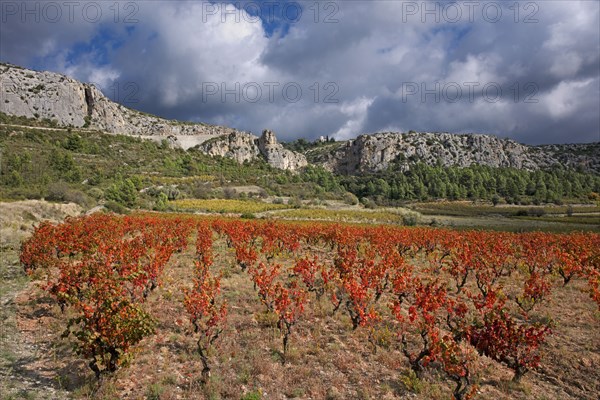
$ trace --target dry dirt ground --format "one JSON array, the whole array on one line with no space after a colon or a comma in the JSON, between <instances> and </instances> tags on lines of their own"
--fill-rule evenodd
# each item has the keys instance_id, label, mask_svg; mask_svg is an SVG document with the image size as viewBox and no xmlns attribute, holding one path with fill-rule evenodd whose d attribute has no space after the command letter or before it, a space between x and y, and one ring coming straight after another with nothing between
<instances>
[{"instance_id":1,"label":"dry dirt ground","mask_svg":"<svg viewBox=\"0 0 600 400\"><path fill-rule=\"evenodd\" d=\"M83 210L76 204L53 204L42 201L30 200L8 203L0 202L0 399L51 399L66 398L68 393L61 391L54 380L55 373L43 375L40 371L33 371L28 367L45 352L43 341L29 336L22 326L18 300L31 284L19 265L18 256L21 241L32 233L34 226L43 220L61 221L67 216L79 215Z\"/></svg>"},{"instance_id":2,"label":"dry dirt ground","mask_svg":"<svg viewBox=\"0 0 600 400\"><path fill-rule=\"evenodd\" d=\"M393 325L379 327L377 334L381 347L370 343L368 330L352 330L350 319L341 312L334 314L329 300L317 301L313 298L299 324L294 327L288 365L280 364L281 337L272 316L265 313L248 274L236 266L233 254L221 239L216 242L215 270L223 273L222 296L228 302L229 314L227 327L210 356L213 371L209 384L202 386L199 381L201 366L195 350L194 338L182 304L182 288L191 284L193 252L178 254L167 265L161 286L151 294L145 306L157 320L157 333L137 346L130 365L97 383L88 367L71 349L72 341L60 337L68 318L34 282L29 282L19 271L15 250L3 262L2 303L2 353L0 357L0 399L17 398L59 399L64 398L105 399L341 399L449 399L452 385L435 366L429 369L421 381L408 374L408 365L398 347ZM600 388L600 320L596 307L582 291L583 283L575 282L565 288L557 289L539 313L553 318L557 325L545 348L541 368L526 374L521 384L513 384L511 371L485 358L479 360L480 379L477 399L597 399ZM311 248L323 259L329 255L323 248ZM5 279L15 283L7 286Z\"/></svg>"}]
</instances>

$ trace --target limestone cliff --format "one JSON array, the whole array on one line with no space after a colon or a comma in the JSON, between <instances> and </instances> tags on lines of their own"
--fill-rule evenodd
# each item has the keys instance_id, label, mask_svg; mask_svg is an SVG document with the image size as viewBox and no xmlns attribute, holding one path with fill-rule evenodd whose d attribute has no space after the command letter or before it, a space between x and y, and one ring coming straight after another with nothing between
<instances>
[{"instance_id":1,"label":"limestone cliff","mask_svg":"<svg viewBox=\"0 0 600 400\"><path fill-rule=\"evenodd\" d=\"M263 157L273 167L287 170L296 171L308 164L304 155L284 149L282 145L278 143L274 133L269 130L264 130L260 138L251 134L238 132L234 133L207 141L199 146L202 151L213 156L219 156L232 158L240 163L253 160L259 157Z\"/></svg>"},{"instance_id":2,"label":"limestone cliff","mask_svg":"<svg viewBox=\"0 0 600 400\"><path fill-rule=\"evenodd\" d=\"M475 134L461 135L445 133L396 133L389 132L360 136L353 140L319 148L306 152L311 162L323 165L326 169L343 174L356 174L383 170L393 164L405 170L410 168L411 163L421 162L431 165L456 166L463 167L475 164L485 165L493 167L509 167L532 170L558 165L600 171L600 143L588 144L540 146L528 146L509 139L502 139L495 136Z\"/></svg>"},{"instance_id":3,"label":"limestone cliff","mask_svg":"<svg viewBox=\"0 0 600 400\"><path fill-rule=\"evenodd\" d=\"M257 145L258 138L252 134L240 132L236 132L228 135L218 137L207 141L199 145L198 149L211 156L218 156L231 158L235 159L238 163L242 163L246 161L251 161L256 159L261 155Z\"/></svg>"},{"instance_id":4,"label":"limestone cliff","mask_svg":"<svg viewBox=\"0 0 600 400\"><path fill-rule=\"evenodd\" d=\"M184 148L192 147L212 137L234 133L236 129L199 123L186 123L164 119L127 108L106 98L96 87L56 73L34 71L3 63L0 67L0 111L10 115L22 116L33 118L54 120L61 126L83 127L100 130L109 133L143 136L156 140L167 138Z\"/></svg>"},{"instance_id":5,"label":"limestone cliff","mask_svg":"<svg viewBox=\"0 0 600 400\"><path fill-rule=\"evenodd\" d=\"M258 140L258 148L269 164L281 169L292 170L297 170L308 165L306 158L304 155L285 149L284 149L282 145L278 143L274 133L269 130L264 130L262 135Z\"/></svg>"},{"instance_id":6,"label":"limestone cliff","mask_svg":"<svg viewBox=\"0 0 600 400\"><path fill-rule=\"evenodd\" d=\"M191 123L168 120L127 108L108 99L96 87L56 73L35 71L8 64L0 64L0 112L10 115L39 119L55 120L60 126L93 129L115 134L133 135L159 141L166 139L173 145L188 149L197 146L209 154L233 158L240 163L263 156L273 167L284 169L296 170L308 164L304 156L284 149L276 140L274 134L270 132L267 140L261 141L255 136L231 128L200 123Z\"/></svg>"},{"instance_id":7,"label":"limestone cliff","mask_svg":"<svg viewBox=\"0 0 600 400\"><path fill-rule=\"evenodd\" d=\"M530 170L559 165L600 172L600 143L564 145L530 146L488 135L460 135L445 133L394 133L390 132L359 136L351 141L325 144L307 151L305 155L285 149L277 140L273 132L266 129L260 137L231 128L200 123L187 123L164 119L127 108L108 99L96 87L56 73L34 71L12 65L0 64L0 112L11 115L54 120L61 126L94 129L114 134L134 135L154 140L168 140L174 145L188 149L194 147L210 155L230 157L241 163L263 157L271 166L294 171L308 165L307 160L337 173L352 174L379 171L394 165L405 170L418 161L432 165L459 166L478 164L494 167L511 167Z\"/></svg>"}]
</instances>

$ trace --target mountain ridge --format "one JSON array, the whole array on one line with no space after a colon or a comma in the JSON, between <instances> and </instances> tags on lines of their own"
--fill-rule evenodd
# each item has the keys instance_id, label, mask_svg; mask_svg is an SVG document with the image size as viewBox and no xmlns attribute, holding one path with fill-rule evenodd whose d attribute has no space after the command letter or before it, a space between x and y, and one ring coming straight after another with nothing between
<instances>
[{"instance_id":1,"label":"mountain ridge","mask_svg":"<svg viewBox=\"0 0 600 400\"><path fill-rule=\"evenodd\" d=\"M273 132L265 129L260 137L230 127L170 120L131 109L112 101L93 85L54 72L38 71L0 62L0 112L10 115L53 120L60 126L80 128L89 127L113 134L124 134L158 141L167 140L173 145L187 149L194 148L207 154L233 158L240 163L262 157L271 165L277 168L295 171L311 163L336 173L347 175L379 172L392 166L406 172L413 163L422 162L429 165L456 166L482 165L532 170L548 168L558 165L600 172L600 143L529 146L510 139L484 134L460 134L425 132L382 132L358 135L355 139L297 152L286 149L278 142Z\"/></svg>"},{"instance_id":2,"label":"mountain ridge","mask_svg":"<svg viewBox=\"0 0 600 400\"><path fill-rule=\"evenodd\" d=\"M557 165L596 171L600 171L600 143L532 146L519 143L511 139L482 134L458 134L411 131L407 133L389 132L380 132L360 135L355 139L347 141L328 152L320 155L317 147L316 151L307 150L309 161L319 163L332 172L349 175L381 171L393 166L403 171L410 169L410 165L419 162L432 165L467 167L474 164L479 164L495 167L533 170L548 168Z\"/></svg>"}]
</instances>

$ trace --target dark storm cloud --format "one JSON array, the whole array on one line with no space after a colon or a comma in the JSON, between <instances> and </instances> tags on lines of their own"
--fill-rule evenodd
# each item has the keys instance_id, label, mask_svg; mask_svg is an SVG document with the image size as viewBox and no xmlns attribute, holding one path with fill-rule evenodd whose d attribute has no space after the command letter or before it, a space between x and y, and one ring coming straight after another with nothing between
<instances>
[{"instance_id":1,"label":"dark storm cloud","mask_svg":"<svg viewBox=\"0 0 600 400\"><path fill-rule=\"evenodd\" d=\"M185 1L155 2L120 2L116 11L113 2L78 2L74 14L50 21L40 10L46 2L28 2L40 6L39 20L5 7L7 3L20 7L21 2L3 2L0 42L0 58L4 61L63 72L101 86L105 94L126 105L166 117L223 124L255 132L271 127L284 139L330 135L345 139L361 133L385 130L409 130L492 133L529 143L600 141L600 35L599 2L589 1L545 1L513 3L491 2L356 1L338 2L301 2L301 17L292 21L277 11L260 19L230 5ZM502 89L502 95L497 98L482 89ZM281 9L291 2L274 3ZM456 86L463 92L456 99ZM477 83L472 95L467 89ZM452 20L457 9L461 17ZM99 4L101 16L94 12Z\"/></svg>"}]
</instances>

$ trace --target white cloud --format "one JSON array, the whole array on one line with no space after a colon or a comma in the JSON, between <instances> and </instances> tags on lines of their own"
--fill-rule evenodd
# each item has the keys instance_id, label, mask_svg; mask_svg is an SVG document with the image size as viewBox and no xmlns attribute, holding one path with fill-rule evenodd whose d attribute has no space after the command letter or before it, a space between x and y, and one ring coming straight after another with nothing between
<instances>
[{"instance_id":1,"label":"white cloud","mask_svg":"<svg viewBox=\"0 0 600 400\"><path fill-rule=\"evenodd\" d=\"M342 104L340 110L347 118L347 122L337 131L332 135L339 140L345 140L350 139L356 136L357 132L362 132L362 130L368 109L368 107L372 104L374 99L370 99L362 97L352 102Z\"/></svg>"},{"instance_id":2,"label":"white cloud","mask_svg":"<svg viewBox=\"0 0 600 400\"><path fill-rule=\"evenodd\" d=\"M457 83L461 85L468 82L476 82L481 85L485 85L489 83L502 83L505 79L496 69L501 62L500 57L495 54L483 53L478 55L468 54L465 60L458 60L450 62L449 73L444 81Z\"/></svg>"},{"instance_id":3,"label":"white cloud","mask_svg":"<svg viewBox=\"0 0 600 400\"><path fill-rule=\"evenodd\" d=\"M5 61L62 71L106 86L116 82L138 84L140 103L135 106L166 117L198 120L229 125L256 132L269 126L283 138L333 136L343 138L362 133L401 127L418 130L499 132L520 140L539 142L564 134L563 126L579 126L577 140L597 139L600 128L597 116L600 100L597 86L600 61L600 2L566 1L538 2L537 23L525 24L523 19L531 9L521 11L519 23L515 23L508 3L504 5L504 17L499 23L490 23L478 16L473 24L464 18L456 24L435 23L431 17L423 24L419 15L403 20L403 3L391 1L338 1L337 23L323 23L327 12L320 3L320 20L315 24L313 10L305 8L301 21L291 24L287 35L267 35L265 26L239 11L223 21L220 13L208 15L202 3L169 1L137 2L139 9L129 32L123 23L114 23L107 7L100 23L23 24L12 21L0 26L0 58ZM504 97L497 103L478 101L403 104L398 94L404 83L411 82L431 87L437 82L496 82L503 85ZM207 81L233 88L235 83L296 82L303 88L303 100L291 104L279 95L271 102L264 95L260 102L234 101L231 95L223 102L219 94L204 100L202 90ZM510 88L517 84L521 91L527 82L539 86L538 103L529 104L512 100ZM339 103L323 103L323 86L329 82L335 83L339 89L335 96ZM316 82L321 89L320 98L314 101L310 87ZM76 44L90 45L82 53L72 52ZM92 40L100 34L107 40Z\"/></svg>"},{"instance_id":4,"label":"white cloud","mask_svg":"<svg viewBox=\"0 0 600 400\"><path fill-rule=\"evenodd\" d=\"M564 81L560 83L551 91L543 96L541 103L545 105L545 108L549 116L556 120L572 116L576 116L578 110L588 99L584 94L590 90L594 90L594 84L598 82L593 79L589 79L582 81Z\"/></svg>"},{"instance_id":5,"label":"white cloud","mask_svg":"<svg viewBox=\"0 0 600 400\"><path fill-rule=\"evenodd\" d=\"M550 72L559 78L569 78L574 76L580 69L583 63L582 57L574 52L567 52L560 54L553 60L550 68Z\"/></svg>"}]
</instances>

